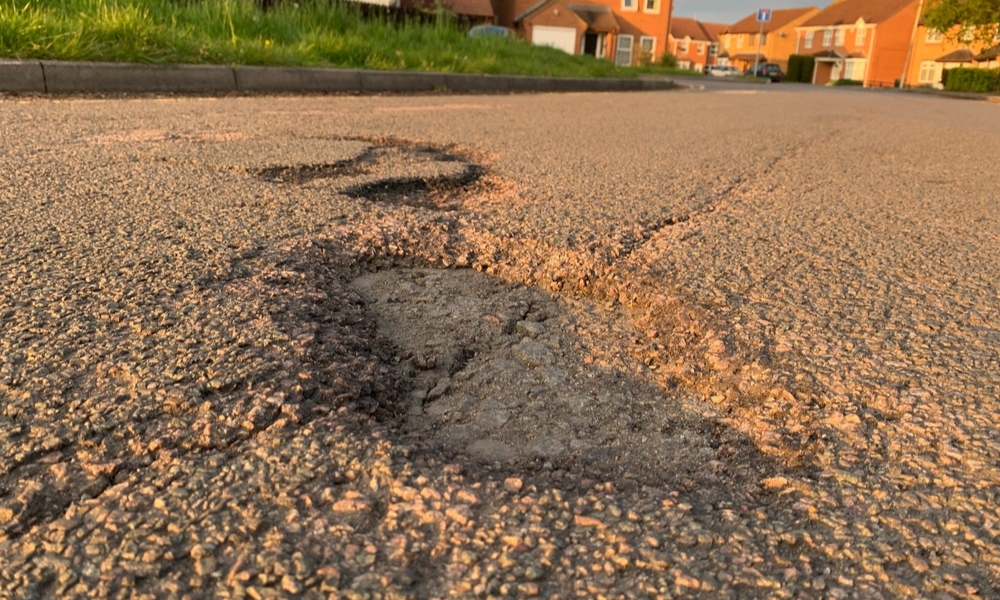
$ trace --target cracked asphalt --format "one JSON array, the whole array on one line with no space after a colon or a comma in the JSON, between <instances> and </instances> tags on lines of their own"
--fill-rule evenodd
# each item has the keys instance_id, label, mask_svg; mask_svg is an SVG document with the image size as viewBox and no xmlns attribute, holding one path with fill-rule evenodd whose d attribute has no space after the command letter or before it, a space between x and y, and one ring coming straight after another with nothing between
<instances>
[{"instance_id":1,"label":"cracked asphalt","mask_svg":"<svg viewBox=\"0 0 1000 600\"><path fill-rule=\"evenodd\" d=\"M1000 150L1000 106L892 93L763 86L690 92L486 96L0 99L0 597L221 598L653 597L760 598L988 598L1000 596L1000 408L1000 182L989 169Z\"/></svg>"}]
</instances>

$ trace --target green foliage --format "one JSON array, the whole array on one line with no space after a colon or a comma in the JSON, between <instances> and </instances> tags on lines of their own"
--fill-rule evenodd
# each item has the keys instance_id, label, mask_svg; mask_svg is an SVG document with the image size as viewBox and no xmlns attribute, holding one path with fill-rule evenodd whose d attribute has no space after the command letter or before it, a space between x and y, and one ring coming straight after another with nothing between
<instances>
[{"instance_id":1,"label":"green foliage","mask_svg":"<svg viewBox=\"0 0 1000 600\"><path fill-rule=\"evenodd\" d=\"M808 55L791 55L789 58L785 81L790 82L811 83L815 64L815 57Z\"/></svg>"},{"instance_id":2,"label":"green foliage","mask_svg":"<svg viewBox=\"0 0 1000 600\"><path fill-rule=\"evenodd\" d=\"M589 77L634 76L633 70L615 66L612 62L585 56L571 56L554 49L536 46L522 40L487 36L472 38L446 12L426 25L415 20L393 23L375 13L367 18L354 3L319 0L280 1L264 13L255 0L0 0L0 57L24 59L88 60L148 63L207 63L269 65L326 66L357 68Z\"/></svg>"},{"instance_id":3,"label":"green foliage","mask_svg":"<svg viewBox=\"0 0 1000 600\"><path fill-rule=\"evenodd\" d=\"M678 69L678 60L675 55L669 52L664 52L660 59L659 63L661 67L673 69Z\"/></svg>"},{"instance_id":4,"label":"green foliage","mask_svg":"<svg viewBox=\"0 0 1000 600\"><path fill-rule=\"evenodd\" d=\"M952 38L963 37L963 31L969 36L973 37L986 44L995 43L1000 27L1000 0L930 0L925 16L925 22L928 27L946 33Z\"/></svg>"},{"instance_id":5,"label":"green foliage","mask_svg":"<svg viewBox=\"0 0 1000 600\"><path fill-rule=\"evenodd\" d=\"M835 86L863 86L864 82L859 80L843 79L839 79L832 84Z\"/></svg>"},{"instance_id":6,"label":"green foliage","mask_svg":"<svg viewBox=\"0 0 1000 600\"><path fill-rule=\"evenodd\" d=\"M959 91L989 93L1000 93L1000 69L957 68L948 70L948 75L946 80L945 89L951 91Z\"/></svg>"}]
</instances>

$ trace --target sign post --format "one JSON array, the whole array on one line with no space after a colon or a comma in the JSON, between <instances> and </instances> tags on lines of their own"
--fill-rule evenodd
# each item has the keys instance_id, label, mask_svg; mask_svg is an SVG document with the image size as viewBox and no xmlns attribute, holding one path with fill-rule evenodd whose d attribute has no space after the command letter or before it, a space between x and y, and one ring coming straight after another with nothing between
<instances>
[{"instance_id":1,"label":"sign post","mask_svg":"<svg viewBox=\"0 0 1000 600\"><path fill-rule=\"evenodd\" d=\"M754 77L758 76L759 63L760 57L760 52L762 41L764 34L764 25L771 20L771 9L767 8L760 8L757 12L757 21L761 24L757 41L757 46L755 58L754 68L752 73Z\"/></svg>"}]
</instances>

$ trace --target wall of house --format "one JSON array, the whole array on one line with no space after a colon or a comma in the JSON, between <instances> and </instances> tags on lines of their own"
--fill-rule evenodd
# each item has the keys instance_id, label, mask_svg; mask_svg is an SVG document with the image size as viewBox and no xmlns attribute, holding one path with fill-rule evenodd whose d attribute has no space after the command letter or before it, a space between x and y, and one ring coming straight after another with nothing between
<instances>
[{"instance_id":1,"label":"wall of house","mask_svg":"<svg viewBox=\"0 0 1000 600\"><path fill-rule=\"evenodd\" d=\"M717 62L716 57L710 56L710 47L712 43L708 40L692 40L690 41L686 52L680 52L683 39L676 39L672 36L668 36L668 42L665 50L670 52L676 56L679 62L689 61L692 69L700 70L707 66L715 65ZM698 47L699 43L703 45L704 50L702 54L698 54Z\"/></svg>"},{"instance_id":2,"label":"wall of house","mask_svg":"<svg viewBox=\"0 0 1000 600\"><path fill-rule=\"evenodd\" d=\"M875 43L870 61L867 85L875 87L892 87L902 76L917 14L917 3L914 2L885 21L877 25Z\"/></svg>"},{"instance_id":3,"label":"wall of house","mask_svg":"<svg viewBox=\"0 0 1000 600\"><path fill-rule=\"evenodd\" d=\"M951 31L943 35L940 41L927 41L928 29L924 26L920 26L917 31L913 54L907 72L906 85L911 86L919 86L939 83L938 81L932 82L920 82L921 63L933 61L951 52L965 48L970 49L974 55L986 50L988 45L973 41L968 43L959 41L957 37L960 28L956 27ZM976 63L969 63L962 66L971 67L976 67Z\"/></svg>"},{"instance_id":4,"label":"wall of house","mask_svg":"<svg viewBox=\"0 0 1000 600\"><path fill-rule=\"evenodd\" d=\"M611 9L621 26L620 34L633 36L633 47L632 58L633 64L637 64L641 36L649 36L655 38L652 60L657 62L667 50L669 28L672 6L671 0L659 0L659 12L645 11L646 0L634 0L635 11L622 9L625 0L589 0L587 4L607 7ZM572 27L577 29L577 54L579 52L582 36L586 31L586 25L561 3L555 3L531 15L520 24L522 33L526 39L531 40L531 28L537 25L561 27ZM617 47L617 35L607 35L606 59L614 61Z\"/></svg>"},{"instance_id":5,"label":"wall of house","mask_svg":"<svg viewBox=\"0 0 1000 600\"><path fill-rule=\"evenodd\" d=\"M612 9L621 26L620 34L633 35L634 48L638 51L641 36L648 36L656 38L652 61L657 61L662 57L663 53L669 50L667 46L668 42L672 4L671 0L660 0L659 12L650 12L645 10L646 0L634 0L636 10L623 10L623 0L592 0L588 3L607 6ZM636 64L637 51L633 55L633 64ZM614 55L609 53L608 57L613 60Z\"/></svg>"},{"instance_id":6,"label":"wall of house","mask_svg":"<svg viewBox=\"0 0 1000 600\"><path fill-rule=\"evenodd\" d=\"M493 8L497 18L497 24L511 28L515 27L514 18L540 3L539 0L491 0Z\"/></svg>"},{"instance_id":7,"label":"wall of house","mask_svg":"<svg viewBox=\"0 0 1000 600\"><path fill-rule=\"evenodd\" d=\"M543 26L569 28L576 30L575 54L579 54L582 36L586 30L586 25L570 10L560 3L555 3L531 15L523 24L523 30L527 40L532 40L532 30L534 26Z\"/></svg>"},{"instance_id":8,"label":"wall of house","mask_svg":"<svg viewBox=\"0 0 1000 600\"><path fill-rule=\"evenodd\" d=\"M795 53L796 35L796 28L820 12L816 10L807 12L775 31L768 34L765 53L769 62L778 63L783 71L787 71L788 58Z\"/></svg>"}]
</instances>

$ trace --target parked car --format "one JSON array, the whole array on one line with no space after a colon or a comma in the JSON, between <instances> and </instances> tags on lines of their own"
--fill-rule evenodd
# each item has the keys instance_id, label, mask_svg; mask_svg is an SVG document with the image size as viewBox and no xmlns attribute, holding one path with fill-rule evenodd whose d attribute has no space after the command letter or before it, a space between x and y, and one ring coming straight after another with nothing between
<instances>
[{"instance_id":1,"label":"parked car","mask_svg":"<svg viewBox=\"0 0 1000 600\"><path fill-rule=\"evenodd\" d=\"M749 75L754 75L761 78L766 78L773 82L780 82L784 80L786 76L778 64L772 63L764 63L759 65L755 73L751 67L746 74Z\"/></svg>"},{"instance_id":2,"label":"parked car","mask_svg":"<svg viewBox=\"0 0 1000 600\"><path fill-rule=\"evenodd\" d=\"M467 34L471 37L480 37L491 36L504 37L508 38L513 37L513 31L505 27L496 25L478 25L471 28Z\"/></svg>"},{"instance_id":3,"label":"parked car","mask_svg":"<svg viewBox=\"0 0 1000 600\"><path fill-rule=\"evenodd\" d=\"M727 65L716 65L709 67L707 73L712 76L721 77L737 76L741 74L739 70L734 67Z\"/></svg>"}]
</instances>

